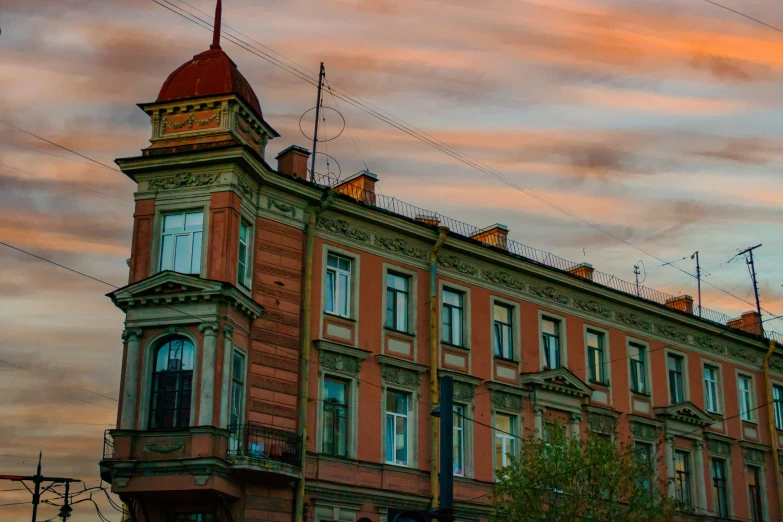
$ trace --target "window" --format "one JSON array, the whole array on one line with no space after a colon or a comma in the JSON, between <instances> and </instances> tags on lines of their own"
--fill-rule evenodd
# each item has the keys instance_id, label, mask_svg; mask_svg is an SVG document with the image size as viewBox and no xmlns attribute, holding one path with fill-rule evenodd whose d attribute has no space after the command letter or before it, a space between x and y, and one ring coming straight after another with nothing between
<instances>
[{"instance_id":1,"label":"window","mask_svg":"<svg viewBox=\"0 0 783 522\"><path fill-rule=\"evenodd\" d=\"M409 301L409 289L410 277L399 275L393 272L387 272L387 281L386 326L397 331L405 332L409 331L408 319Z\"/></svg>"},{"instance_id":2,"label":"window","mask_svg":"<svg viewBox=\"0 0 783 522\"><path fill-rule=\"evenodd\" d=\"M243 221L240 221L239 245L238 260L238 270L237 279L238 283L249 287L251 279L250 262L250 254L251 250L250 245L250 235L251 227Z\"/></svg>"},{"instance_id":3,"label":"window","mask_svg":"<svg viewBox=\"0 0 783 522\"><path fill-rule=\"evenodd\" d=\"M718 379L719 369L713 366L706 365L704 368L705 398L705 408L708 412L715 413L719 413L720 410L718 396Z\"/></svg>"},{"instance_id":4,"label":"window","mask_svg":"<svg viewBox=\"0 0 783 522\"><path fill-rule=\"evenodd\" d=\"M560 321L544 317L542 320L542 330L545 364L546 369L554 369L560 367Z\"/></svg>"},{"instance_id":5,"label":"window","mask_svg":"<svg viewBox=\"0 0 783 522\"><path fill-rule=\"evenodd\" d=\"M690 456L687 452L679 451L675 451L675 487L677 500L686 508L691 508L691 496L690 483L691 477Z\"/></svg>"},{"instance_id":6,"label":"window","mask_svg":"<svg viewBox=\"0 0 783 522\"><path fill-rule=\"evenodd\" d=\"M715 505L715 513L718 517L725 518L729 516L728 507L728 492L726 474L726 464L724 460L713 459L711 466L712 470L713 494Z\"/></svg>"},{"instance_id":7,"label":"window","mask_svg":"<svg viewBox=\"0 0 783 522\"><path fill-rule=\"evenodd\" d=\"M460 405L453 405L454 414L453 427L453 474L457 476L464 476L465 461L464 448L464 407Z\"/></svg>"},{"instance_id":8,"label":"window","mask_svg":"<svg viewBox=\"0 0 783 522\"><path fill-rule=\"evenodd\" d=\"M653 453L653 446L649 443L634 441L633 446L635 457L638 462L647 466L651 466L654 464ZM647 490L652 490L652 484L648 475L644 474L637 482L637 485Z\"/></svg>"},{"instance_id":9,"label":"window","mask_svg":"<svg viewBox=\"0 0 783 522\"><path fill-rule=\"evenodd\" d=\"M496 414L495 419L495 463L497 471L511 464L510 457L515 456L515 449L516 443L514 418L508 415Z\"/></svg>"},{"instance_id":10,"label":"window","mask_svg":"<svg viewBox=\"0 0 783 522\"><path fill-rule=\"evenodd\" d=\"M783 430L783 387L777 385L773 385L774 416L776 429Z\"/></svg>"},{"instance_id":11,"label":"window","mask_svg":"<svg viewBox=\"0 0 783 522\"><path fill-rule=\"evenodd\" d=\"M586 340L588 352L589 370L589 380L594 383L607 384L604 362L604 334L590 330L586 331Z\"/></svg>"},{"instance_id":12,"label":"window","mask_svg":"<svg viewBox=\"0 0 783 522\"><path fill-rule=\"evenodd\" d=\"M667 358L667 363L669 378L670 399L672 404L683 402L684 398L683 381L683 360L682 356L671 354L669 354Z\"/></svg>"},{"instance_id":13,"label":"window","mask_svg":"<svg viewBox=\"0 0 783 522\"><path fill-rule=\"evenodd\" d=\"M498 303L494 303L493 308L493 318L494 350L495 356L505 359L513 360L512 312L512 308Z\"/></svg>"},{"instance_id":14,"label":"window","mask_svg":"<svg viewBox=\"0 0 783 522\"><path fill-rule=\"evenodd\" d=\"M331 313L345 317L349 317L350 310L351 275L352 260L332 254L328 254L327 259L326 286L326 304L325 311Z\"/></svg>"},{"instance_id":15,"label":"window","mask_svg":"<svg viewBox=\"0 0 783 522\"><path fill-rule=\"evenodd\" d=\"M234 426L241 425L243 421L245 389L245 355L238 351L234 351L232 359L231 392L230 398L231 402L229 424Z\"/></svg>"},{"instance_id":16,"label":"window","mask_svg":"<svg viewBox=\"0 0 783 522\"><path fill-rule=\"evenodd\" d=\"M203 212L194 212L181 214L169 214L164 216L163 221L160 263L160 271L170 270L187 274L200 274L201 264L202 237L204 216Z\"/></svg>"},{"instance_id":17,"label":"window","mask_svg":"<svg viewBox=\"0 0 783 522\"><path fill-rule=\"evenodd\" d=\"M179 428L188 426L190 422L190 417L194 355L194 348L192 343L184 338L172 338L156 349L150 412L150 427L154 429L163 428Z\"/></svg>"},{"instance_id":18,"label":"window","mask_svg":"<svg viewBox=\"0 0 783 522\"><path fill-rule=\"evenodd\" d=\"M635 343L629 343L629 356L631 375L631 390L636 393L644 394L648 393L646 382L646 347Z\"/></svg>"},{"instance_id":19,"label":"window","mask_svg":"<svg viewBox=\"0 0 783 522\"><path fill-rule=\"evenodd\" d=\"M753 417L752 413L753 409L752 403L751 378L747 376L738 376L738 393L740 414L740 418L745 421L752 421Z\"/></svg>"},{"instance_id":20,"label":"window","mask_svg":"<svg viewBox=\"0 0 783 522\"><path fill-rule=\"evenodd\" d=\"M348 386L346 382L325 377L324 383L323 412L323 453L335 456L347 456L347 392Z\"/></svg>"},{"instance_id":21,"label":"window","mask_svg":"<svg viewBox=\"0 0 783 522\"><path fill-rule=\"evenodd\" d=\"M747 471L748 493L751 521L754 522L763 522L763 515L761 499L761 495L760 468L752 466L748 466Z\"/></svg>"},{"instance_id":22,"label":"window","mask_svg":"<svg viewBox=\"0 0 783 522\"><path fill-rule=\"evenodd\" d=\"M386 462L393 464L404 466L408 466L408 434L409 394L400 392L395 392L391 391L387 393L386 402Z\"/></svg>"},{"instance_id":23,"label":"window","mask_svg":"<svg viewBox=\"0 0 783 522\"><path fill-rule=\"evenodd\" d=\"M464 346L463 324L464 318L464 294L448 289L443 289L443 316L442 320L443 338L444 342L457 346Z\"/></svg>"}]
</instances>

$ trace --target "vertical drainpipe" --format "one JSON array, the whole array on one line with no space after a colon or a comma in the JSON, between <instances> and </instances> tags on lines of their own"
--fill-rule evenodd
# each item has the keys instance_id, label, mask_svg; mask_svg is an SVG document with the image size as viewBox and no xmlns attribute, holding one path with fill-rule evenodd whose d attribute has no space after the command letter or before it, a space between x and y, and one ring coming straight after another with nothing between
<instances>
[{"instance_id":1,"label":"vertical drainpipe","mask_svg":"<svg viewBox=\"0 0 783 522\"><path fill-rule=\"evenodd\" d=\"M439 227L439 236L430 253L430 380L431 394L430 403L433 410L438 404L439 399L438 388L438 369L439 365L438 352L437 275L437 254L444 243L449 229L445 227ZM438 505L438 419L430 414L431 478L430 476L432 498L431 503L431 508L436 509ZM441 412L442 416L451 412Z\"/></svg>"},{"instance_id":2,"label":"vertical drainpipe","mask_svg":"<svg viewBox=\"0 0 783 522\"><path fill-rule=\"evenodd\" d=\"M307 417L309 400L309 364L311 341L311 316L312 276L314 234L318 216L332 204L334 196L330 189L317 207L310 207L306 231L306 237L304 267L304 287L302 295L302 324L300 344L300 386L298 402L299 410L299 434L301 442L301 476L297 484L295 499L294 522L302 522L305 491L305 482L307 442Z\"/></svg>"},{"instance_id":3,"label":"vertical drainpipe","mask_svg":"<svg viewBox=\"0 0 783 522\"><path fill-rule=\"evenodd\" d=\"M777 495L779 517L783 517L783 485L781 482L781 468L779 458L779 442L775 424L772 385L769 373L769 362L775 350L776 341L769 339L769 348L764 358L763 365L763 371L764 375L769 428L772 448L773 464L775 475L775 480Z\"/></svg>"}]
</instances>

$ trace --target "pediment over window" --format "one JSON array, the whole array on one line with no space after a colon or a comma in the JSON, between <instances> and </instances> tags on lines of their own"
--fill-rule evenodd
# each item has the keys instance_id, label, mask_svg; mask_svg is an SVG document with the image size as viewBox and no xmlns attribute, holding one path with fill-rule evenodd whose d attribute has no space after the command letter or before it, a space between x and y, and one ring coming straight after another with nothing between
<instances>
[{"instance_id":1,"label":"pediment over window","mask_svg":"<svg viewBox=\"0 0 783 522\"><path fill-rule=\"evenodd\" d=\"M566 368L563 367L555 369L540 372L523 374L521 377L521 384L529 387L533 389L539 389L548 390L557 393L579 397L589 397L592 393L593 389L569 370Z\"/></svg>"},{"instance_id":2,"label":"pediment over window","mask_svg":"<svg viewBox=\"0 0 783 522\"><path fill-rule=\"evenodd\" d=\"M707 426L715 423L715 419L689 401L684 402L664 407L653 408L654 416L664 419L668 419L700 426Z\"/></svg>"},{"instance_id":3,"label":"pediment over window","mask_svg":"<svg viewBox=\"0 0 783 522\"><path fill-rule=\"evenodd\" d=\"M130 309L148 306L174 306L180 304L208 301L217 302L223 301L227 302L251 319L259 317L263 307L250 298L230 283L206 279L171 271L164 271L111 292L107 295L117 307L126 312Z\"/></svg>"}]
</instances>

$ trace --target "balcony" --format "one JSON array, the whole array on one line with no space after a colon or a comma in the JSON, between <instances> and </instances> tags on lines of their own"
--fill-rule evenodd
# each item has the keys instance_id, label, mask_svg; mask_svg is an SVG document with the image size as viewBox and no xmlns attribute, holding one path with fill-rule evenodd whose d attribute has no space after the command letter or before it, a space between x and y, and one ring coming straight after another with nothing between
<instances>
[{"instance_id":1,"label":"balcony","mask_svg":"<svg viewBox=\"0 0 783 522\"><path fill-rule=\"evenodd\" d=\"M191 427L180 429L141 431L129 430L107 430L104 436L103 453L100 469L102 479L113 484L114 492L139 492L161 490L161 482L147 479L167 476L166 489L191 489L204 487L235 496L239 483L246 479L279 481L283 476L295 479L301 475L302 438L292 432L258 424L245 424L231 427L227 430L208 426Z\"/></svg>"},{"instance_id":2,"label":"balcony","mask_svg":"<svg viewBox=\"0 0 783 522\"><path fill-rule=\"evenodd\" d=\"M227 455L227 459L232 462L232 469L282 474L297 478L301 470L302 442L300 437L292 432L258 424L242 424L228 427L230 435Z\"/></svg>"}]
</instances>

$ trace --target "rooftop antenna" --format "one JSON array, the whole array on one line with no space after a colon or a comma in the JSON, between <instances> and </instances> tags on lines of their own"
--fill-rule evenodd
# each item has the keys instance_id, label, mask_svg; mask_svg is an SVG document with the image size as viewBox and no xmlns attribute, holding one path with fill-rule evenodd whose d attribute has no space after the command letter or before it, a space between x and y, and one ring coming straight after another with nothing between
<instances>
[{"instance_id":1,"label":"rooftop antenna","mask_svg":"<svg viewBox=\"0 0 783 522\"><path fill-rule=\"evenodd\" d=\"M642 260L639 260L634 266L635 281L636 293L637 297L641 296L640 288L640 284L646 280L646 270ZM640 270L640 266L644 271L644 279L640 282L639 280L639 276L642 272Z\"/></svg>"},{"instance_id":2,"label":"rooftop antenna","mask_svg":"<svg viewBox=\"0 0 783 522\"><path fill-rule=\"evenodd\" d=\"M222 0L217 0L216 7L214 23L213 32L213 41L210 47L212 49L220 49L220 36L221 30L222 8Z\"/></svg>"},{"instance_id":3,"label":"rooftop antenna","mask_svg":"<svg viewBox=\"0 0 783 522\"><path fill-rule=\"evenodd\" d=\"M316 106L314 130L313 143L313 152L311 162L311 176L310 181L315 183L315 171L316 153L318 138L318 130L320 109L322 104L322 89L325 70L323 62L320 63L319 79L317 93L317 102Z\"/></svg>"},{"instance_id":4,"label":"rooftop antenna","mask_svg":"<svg viewBox=\"0 0 783 522\"><path fill-rule=\"evenodd\" d=\"M758 287L757 276L755 271L755 267L753 253L754 250L762 246L762 244L757 245L738 252L738 253L728 261L730 262L735 258L741 255L746 255L745 261L746 260L754 290L756 306L756 310L759 318L761 317L761 311ZM763 333L763 325L762 327L762 335Z\"/></svg>"},{"instance_id":5,"label":"rooftop antenna","mask_svg":"<svg viewBox=\"0 0 783 522\"><path fill-rule=\"evenodd\" d=\"M699 258L699 252L697 251L691 256L691 260L695 258L696 262L697 284L698 305L698 309L699 317L702 317L701 292L701 274Z\"/></svg>"}]
</instances>

